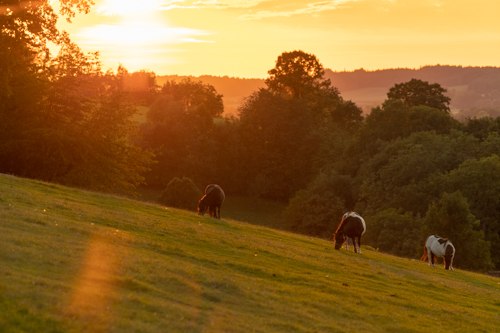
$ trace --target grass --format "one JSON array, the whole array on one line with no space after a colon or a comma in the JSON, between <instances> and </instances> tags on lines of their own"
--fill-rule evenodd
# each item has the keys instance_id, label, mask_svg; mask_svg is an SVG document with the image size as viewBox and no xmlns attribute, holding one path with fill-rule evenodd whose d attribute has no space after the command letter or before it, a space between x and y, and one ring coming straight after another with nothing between
<instances>
[{"instance_id":1,"label":"grass","mask_svg":"<svg viewBox=\"0 0 500 333\"><path fill-rule=\"evenodd\" d=\"M0 175L0 332L346 332L350 331L385 332L499 332L500 312L500 279L460 270L449 272L440 267L432 269L423 263L387 255L365 248L362 255L333 250L331 244L323 240L284 232L229 219L215 220L188 212L133 200Z\"/></svg>"},{"instance_id":2,"label":"grass","mask_svg":"<svg viewBox=\"0 0 500 333\"><path fill-rule=\"evenodd\" d=\"M274 202L257 198L238 196L228 196L224 203L221 214L229 218L243 222L248 222L257 225L266 226L278 229L285 229L281 222L282 222L281 215L286 206L282 203Z\"/></svg>"}]
</instances>

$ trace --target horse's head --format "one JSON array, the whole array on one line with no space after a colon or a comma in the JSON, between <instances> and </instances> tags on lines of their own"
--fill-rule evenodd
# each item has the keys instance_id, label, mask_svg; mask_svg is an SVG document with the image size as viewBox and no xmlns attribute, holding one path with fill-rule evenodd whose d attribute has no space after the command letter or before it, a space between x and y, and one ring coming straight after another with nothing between
<instances>
[{"instance_id":1,"label":"horse's head","mask_svg":"<svg viewBox=\"0 0 500 333\"><path fill-rule=\"evenodd\" d=\"M343 232L339 231L335 233L333 237L335 245L335 249L338 250L341 248L343 243L345 242L346 238L346 237Z\"/></svg>"}]
</instances>

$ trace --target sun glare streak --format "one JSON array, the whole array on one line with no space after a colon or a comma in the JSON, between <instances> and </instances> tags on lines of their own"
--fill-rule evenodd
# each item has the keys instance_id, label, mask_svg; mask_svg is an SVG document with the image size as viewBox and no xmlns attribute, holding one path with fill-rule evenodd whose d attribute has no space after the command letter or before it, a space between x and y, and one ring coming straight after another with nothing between
<instances>
[{"instance_id":1,"label":"sun glare streak","mask_svg":"<svg viewBox=\"0 0 500 333\"><path fill-rule=\"evenodd\" d=\"M67 309L67 314L73 317L92 322L92 332L106 331L112 319L109 310L116 286L118 273L121 267L121 261L120 257L124 252L123 248L118 249L117 246L112 243L112 239L127 237L127 235L118 230L111 231L105 230L92 238L88 244L87 251L83 259L79 275L76 280L76 284Z\"/></svg>"}]
</instances>

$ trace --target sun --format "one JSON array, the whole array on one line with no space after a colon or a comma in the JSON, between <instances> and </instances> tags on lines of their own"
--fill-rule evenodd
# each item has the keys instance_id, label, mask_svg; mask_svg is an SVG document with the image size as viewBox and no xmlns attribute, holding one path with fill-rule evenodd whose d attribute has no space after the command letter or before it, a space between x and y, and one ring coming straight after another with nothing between
<instances>
[{"instance_id":1,"label":"sun","mask_svg":"<svg viewBox=\"0 0 500 333\"><path fill-rule=\"evenodd\" d=\"M105 67L116 68L118 64L125 66L129 70L153 70L166 63L177 62L172 56L178 49L178 44L203 42L202 38L206 33L193 29L170 26L162 7L164 0L131 0L127 1L119 0L103 0L96 3L95 9L96 17L100 19L78 31L75 35L78 44L86 50L98 50Z\"/></svg>"}]
</instances>

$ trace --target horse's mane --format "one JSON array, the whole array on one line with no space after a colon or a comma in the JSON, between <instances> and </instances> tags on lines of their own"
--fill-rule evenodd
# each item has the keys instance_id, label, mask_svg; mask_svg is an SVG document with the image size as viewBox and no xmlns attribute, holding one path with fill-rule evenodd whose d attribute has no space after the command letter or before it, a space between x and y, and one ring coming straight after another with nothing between
<instances>
[{"instance_id":1,"label":"horse's mane","mask_svg":"<svg viewBox=\"0 0 500 333\"><path fill-rule=\"evenodd\" d=\"M201 199L200 199L198 203L199 205L201 204L205 204L205 202L207 199L207 195L203 195Z\"/></svg>"}]
</instances>

